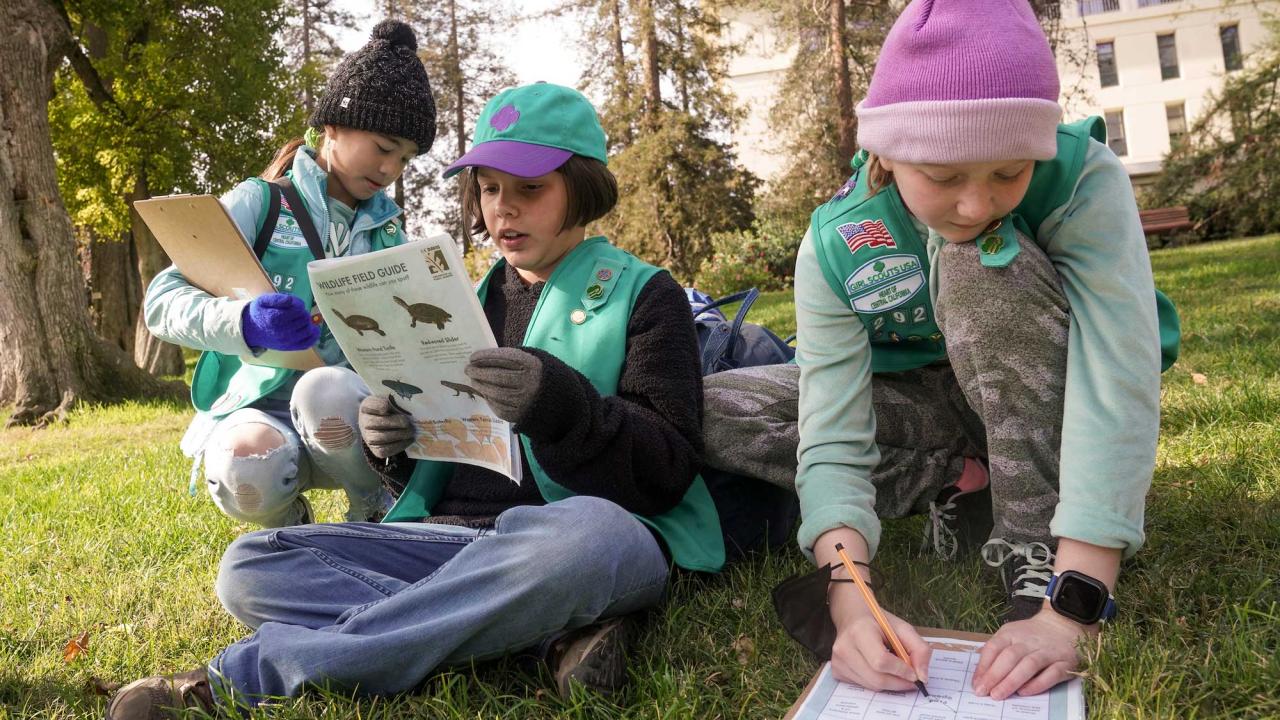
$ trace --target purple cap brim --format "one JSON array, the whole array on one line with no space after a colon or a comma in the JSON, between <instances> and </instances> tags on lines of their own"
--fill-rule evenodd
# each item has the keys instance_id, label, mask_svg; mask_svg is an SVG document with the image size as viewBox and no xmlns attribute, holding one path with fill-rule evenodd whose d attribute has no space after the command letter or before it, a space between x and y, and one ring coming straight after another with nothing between
<instances>
[{"instance_id":1,"label":"purple cap brim","mask_svg":"<svg viewBox=\"0 0 1280 720\"><path fill-rule=\"evenodd\" d=\"M449 178L467 167L478 166L491 168L520 177L538 177L551 172L563 165L572 155L571 151L559 148L510 140L492 140L475 146L463 156L451 164L443 173L443 178Z\"/></svg>"}]
</instances>

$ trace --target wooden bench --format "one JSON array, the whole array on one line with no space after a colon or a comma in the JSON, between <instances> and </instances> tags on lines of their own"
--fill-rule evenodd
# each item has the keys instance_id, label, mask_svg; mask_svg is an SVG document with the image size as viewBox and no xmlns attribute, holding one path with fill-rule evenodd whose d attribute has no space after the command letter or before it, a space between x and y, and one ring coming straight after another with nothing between
<instances>
[{"instance_id":1,"label":"wooden bench","mask_svg":"<svg viewBox=\"0 0 1280 720\"><path fill-rule=\"evenodd\" d=\"M1170 232L1191 228L1194 224L1190 219L1187 207L1183 206L1170 207L1147 210L1140 210L1140 219L1144 233L1148 235Z\"/></svg>"}]
</instances>

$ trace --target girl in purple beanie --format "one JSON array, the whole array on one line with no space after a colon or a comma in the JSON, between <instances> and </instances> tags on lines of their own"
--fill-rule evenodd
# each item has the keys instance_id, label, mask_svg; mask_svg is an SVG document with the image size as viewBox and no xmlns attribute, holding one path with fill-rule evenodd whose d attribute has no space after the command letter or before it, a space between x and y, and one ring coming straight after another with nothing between
<instances>
[{"instance_id":1,"label":"girl in purple beanie","mask_svg":"<svg viewBox=\"0 0 1280 720\"><path fill-rule=\"evenodd\" d=\"M866 99L857 107L859 152L847 185L814 213L796 267L797 364L721 373L707 378L706 428L709 465L786 482L793 471L801 506L800 546L819 563L841 568L834 547L841 542L857 561L868 562L878 548L881 518L929 513L925 542L946 558L980 543L983 560L999 569L1007 593L1006 622L983 649L972 689L998 699L1049 690L1078 666L1077 646L1116 614L1112 597L1121 561L1142 546L1144 498L1154 470L1161 372L1176 354L1179 331L1171 304L1156 292L1131 185L1122 165L1102 141L1106 133L1099 117L1063 126L1055 60L1027 0L914 0L887 35ZM831 584L828 602L835 628L832 662L836 677L877 689L909 690L927 672L930 650L906 619L889 618L912 658L913 669L890 653L867 605L850 583Z\"/></svg>"}]
</instances>

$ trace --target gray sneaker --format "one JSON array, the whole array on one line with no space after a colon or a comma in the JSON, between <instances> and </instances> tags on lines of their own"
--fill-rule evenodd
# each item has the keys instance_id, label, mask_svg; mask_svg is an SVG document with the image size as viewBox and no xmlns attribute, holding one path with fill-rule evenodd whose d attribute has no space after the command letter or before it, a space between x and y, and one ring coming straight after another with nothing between
<instances>
[{"instance_id":1,"label":"gray sneaker","mask_svg":"<svg viewBox=\"0 0 1280 720\"><path fill-rule=\"evenodd\" d=\"M197 709L212 715L216 710L212 692L205 668L201 668L187 672L164 676L154 676L135 681L117 691L109 704L106 715L106 720L163 720L182 717L184 710Z\"/></svg>"},{"instance_id":2,"label":"gray sneaker","mask_svg":"<svg viewBox=\"0 0 1280 720\"><path fill-rule=\"evenodd\" d=\"M602 621L570 632L552 644L548 659L560 697L570 698L572 684L578 683L590 690L604 694L611 694L623 688L627 679L627 652L631 637L637 625L636 617L628 615Z\"/></svg>"},{"instance_id":3,"label":"gray sneaker","mask_svg":"<svg viewBox=\"0 0 1280 720\"><path fill-rule=\"evenodd\" d=\"M983 545L981 553L984 561L990 566L999 568L1008 603L1004 618L1005 622L1027 619L1039 612L1042 608L1047 587L1052 577L1055 553L1049 546L1041 542L1019 543L996 538Z\"/></svg>"}]
</instances>

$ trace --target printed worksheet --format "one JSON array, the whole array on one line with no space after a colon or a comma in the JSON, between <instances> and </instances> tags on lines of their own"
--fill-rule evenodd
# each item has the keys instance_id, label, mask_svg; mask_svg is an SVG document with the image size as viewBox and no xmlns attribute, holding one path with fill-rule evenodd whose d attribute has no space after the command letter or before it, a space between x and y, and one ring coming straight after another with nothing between
<instances>
[{"instance_id":1,"label":"printed worksheet","mask_svg":"<svg viewBox=\"0 0 1280 720\"><path fill-rule=\"evenodd\" d=\"M929 667L928 698L915 690L904 692L871 691L855 684L836 681L831 673L830 662L824 665L800 707L793 716L793 720L1082 720L1085 716L1081 680L1073 679L1041 695L1026 697L1015 696L1000 702L972 693L972 678L978 664L981 642L942 638L924 637L935 646Z\"/></svg>"}]
</instances>

